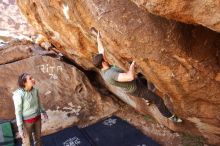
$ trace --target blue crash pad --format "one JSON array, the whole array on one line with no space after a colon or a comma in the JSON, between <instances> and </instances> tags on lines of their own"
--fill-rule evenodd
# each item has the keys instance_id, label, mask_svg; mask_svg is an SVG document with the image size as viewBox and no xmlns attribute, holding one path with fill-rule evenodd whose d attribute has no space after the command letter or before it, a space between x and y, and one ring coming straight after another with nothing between
<instances>
[{"instance_id":1,"label":"blue crash pad","mask_svg":"<svg viewBox=\"0 0 220 146\"><path fill-rule=\"evenodd\" d=\"M93 145L98 146L159 146L159 144L150 138L145 135L140 131L125 121L115 116L113 116L109 118L99 122L86 128L82 129L85 136L86 134L89 140L90 138L90 143L93 143Z\"/></svg>"},{"instance_id":2,"label":"blue crash pad","mask_svg":"<svg viewBox=\"0 0 220 146\"><path fill-rule=\"evenodd\" d=\"M90 126L80 129L79 128L75 126L76 127L67 128L63 130L53 134L42 137L42 140L43 146L159 146L159 144L150 138L145 135L139 130L134 127L127 122L115 116L111 116L113 117L108 118ZM15 146L19 146L21 145L17 145Z\"/></svg>"}]
</instances>

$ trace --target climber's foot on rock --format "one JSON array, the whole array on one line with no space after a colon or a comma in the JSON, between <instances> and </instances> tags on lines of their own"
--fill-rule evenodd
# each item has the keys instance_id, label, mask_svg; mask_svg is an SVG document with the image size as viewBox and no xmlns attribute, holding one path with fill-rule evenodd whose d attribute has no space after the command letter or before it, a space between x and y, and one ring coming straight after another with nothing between
<instances>
[{"instance_id":1,"label":"climber's foot on rock","mask_svg":"<svg viewBox=\"0 0 220 146\"><path fill-rule=\"evenodd\" d=\"M144 99L145 103L149 106L150 106L150 102L149 101Z\"/></svg>"},{"instance_id":2,"label":"climber's foot on rock","mask_svg":"<svg viewBox=\"0 0 220 146\"><path fill-rule=\"evenodd\" d=\"M173 115L168 119L174 122L175 123L182 123L182 119L181 119L175 115Z\"/></svg>"}]
</instances>

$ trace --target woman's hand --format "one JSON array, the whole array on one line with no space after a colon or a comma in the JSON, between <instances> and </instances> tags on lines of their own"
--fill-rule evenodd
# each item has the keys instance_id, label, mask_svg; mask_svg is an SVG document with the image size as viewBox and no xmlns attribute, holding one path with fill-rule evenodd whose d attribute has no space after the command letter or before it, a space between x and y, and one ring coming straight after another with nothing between
<instances>
[{"instance_id":1,"label":"woman's hand","mask_svg":"<svg viewBox=\"0 0 220 146\"><path fill-rule=\"evenodd\" d=\"M47 113L43 113L43 116L45 120L48 120L48 116Z\"/></svg>"},{"instance_id":2,"label":"woman's hand","mask_svg":"<svg viewBox=\"0 0 220 146\"><path fill-rule=\"evenodd\" d=\"M19 134L22 139L25 138L25 135L23 130L22 130L18 132L20 133Z\"/></svg>"}]
</instances>

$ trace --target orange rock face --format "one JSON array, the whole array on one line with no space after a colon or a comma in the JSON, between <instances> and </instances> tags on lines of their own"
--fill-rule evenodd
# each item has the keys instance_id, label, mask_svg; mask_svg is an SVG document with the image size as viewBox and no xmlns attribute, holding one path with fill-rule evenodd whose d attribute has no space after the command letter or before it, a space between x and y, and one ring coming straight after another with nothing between
<instances>
[{"instance_id":1,"label":"orange rock face","mask_svg":"<svg viewBox=\"0 0 220 146\"><path fill-rule=\"evenodd\" d=\"M184 122L182 125L175 125L166 120L156 111L150 112L145 104L137 98L130 97L124 98L126 102L142 113L149 112L161 123L172 129L172 130L190 132L202 135L208 139L211 144L220 144L220 91L220 83L216 78L219 74L219 58L220 38L219 34L201 26L188 25L154 15L142 9L132 2L125 0L109 1L93 0L58 1L30 0L17 0L18 5L31 24L40 32L45 36L66 56L73 60L85 69L91 69L93 66L91 62L92 57L97 51L95 38L90 29L94 27L100 30L106 50L107 57L110 63L115 64L125 69L128 67L128 61L135 60L137 64L137 72L141 72L147 78L152 81L163 95L168 95L164 100L170 102L169 107L178 115L183 118ZM206 26L215 30L219 30L218 22L214 27L196 20L193 21L183 15L180 19L184 22L192 22ZM124 95L120 94L120 91L113 89L112 91L116 93L122 100ZM211 11L208 16L212 17ZM217 9L215 15L219 14Z\"/></svg>"}]
</instances>

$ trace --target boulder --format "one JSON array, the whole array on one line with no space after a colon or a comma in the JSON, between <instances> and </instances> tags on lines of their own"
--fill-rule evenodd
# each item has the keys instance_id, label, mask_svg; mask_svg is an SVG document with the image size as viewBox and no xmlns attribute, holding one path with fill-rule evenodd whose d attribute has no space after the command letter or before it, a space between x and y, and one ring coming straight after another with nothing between
<instances>
[{"instance_id":1,"label":"boulder","mask_svg":"<svg viewBox=\"0 0 220 146\"><path fill-rule=\"evenodd\" d=\"M117 110L117 104L114 106L111 100L102 100L102 97L90 83L90 82L83 72L82 72L72 65L66 63L56 58L49 56L37 54L31 56L30 54L26 54L28 57L18 60L4 64L0 65L0 83L1 81L0 90L1 99L0 102L0 119L6 119L10 120L15 118L14 109L12 98L12 92L18 88L17 84L17 80L19 75L24 72L30 73L34 77L36 81L36 88L38 88L40 93L40 97L43 104L49 117L49 121L43 121L43 134L49 134L65 128L74 124L78 123L80 124L97 120L104 116L108 115ZM25 47L20 44L15 47L11 47L4 49L5 51L9 49L10 51L14 50L14 54L19 56L19 54L25 54L26 48L30 47L32 45L33 49L34 44L29 44ZM8 53L3 57L7 58Z\"/></svg>"},{"instance_id":2,"label":"boulder","mask_svg":"<svg viewBox=\"0 0 220 146\"><path fill-rule=\"evenodd\" d=\"M219 34L201 26L190 25L167 19L152 14L147 11L142 9L132 2L125 0L111 1L89 0L79 1L81 0L69 1L17 0L18 5L23 13L36 30L42 33L64 55L74 61L82 67L88 70L94 68L91 61L93 55L97 53L96 43L96 39L91 30L92 26L100 31L106 51L107 58L111 64L114 64L126 70L129 64L128 61L135 60L137 64L137 72L141 72L146 78L153 82L161 93L161 97L168 97L163 99L170 102L169 107L175 113L184 119L184 124L177 125L165 120L155 112L151 113L158 121L171 129L175 131L192 132L192 133L202 135L208 139L209 143L216 144L220 144L220 131L219 127L220 119L220 91L219 93L220 84L218 80L219 68L219 56L220 38ZM128 97L128 103L141 113L145 114L146 105L136 97ZM113 93L118 94L119 98L123 99L121 91L112 89Z\"/></svg>"},{"instance_id":3,"label":"boulder","mask_svg":"<svg viewBox=\"0 0 220 146\"><path fill-rule=\"evenodd\" d=\"M0 65L11 63L17 61L28 58L32 56L37 55L49 54L51 53L55 55L56 56L53 52L49 52L44 50L38 45L26 40L13 40L9 42L0 47Z\"/></svg>"},{"instance_id":4,"label":"boulder","mask_svg":"<svg viewBox=\"0 0 220 146\"><path fill-rule=\"evenodd\" d=\"M142 8L147 10L147 11L156 15L157 15L178 21L190 24L201 25L208 28L218 32L220 32L220 4L218 0L213 0L209 1L205 0L195 0L191 1L183 0L168 0L170 1L162 0L131 0L135 3Z\"/></svg>"},{"instance_id":5,"label":"boulder","mask_svg":"<svg viewBox=\"0 0 220 146\"><path fill-rule=\"evenodd\" d=\"M2 41L5 42L9 41L14 38L20 38L18 39L24 38L32 40L31 39L29 36L36 34L32 26L29 24L27 22L20 12L19 8L16 4L16 0L1 0L0 3L0 42Z\"/></svg>"}]
</instances>

